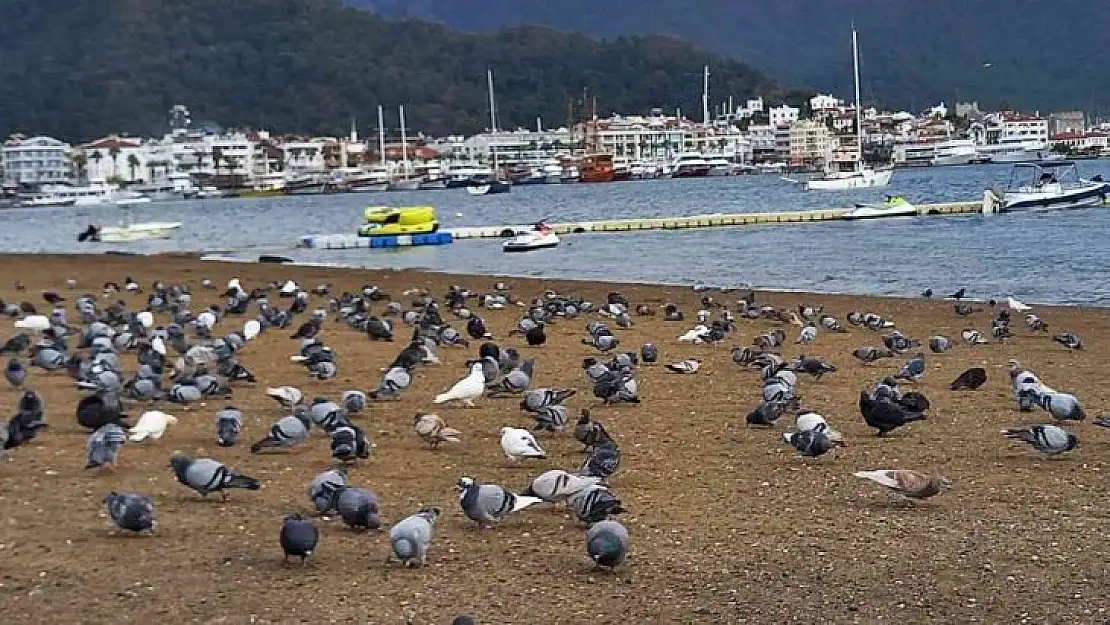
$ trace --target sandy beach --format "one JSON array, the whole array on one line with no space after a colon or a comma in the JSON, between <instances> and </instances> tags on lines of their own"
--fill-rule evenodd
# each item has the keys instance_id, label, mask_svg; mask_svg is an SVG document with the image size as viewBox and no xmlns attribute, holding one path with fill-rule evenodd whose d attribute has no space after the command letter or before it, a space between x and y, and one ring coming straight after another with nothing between
<instances>
[{"instance_id":1,"label":"sandy beach","mask_svg":"<svg viewBox=\"0 0 1110 625\"><path fill-rule=\"evenodd\" d=\"M1110 618L1104 583L1110 552L1104 537L1110 432L1090 423L1110 402L1105 370L1110 344L1098 334L1108 326L1110 311L1091 308L1037 308L1052 332L1070 330L1084 338L1083 350L1071 351L1014 319L1012 340L971 347L958 339L965 327L989 334L992 310L956 317L952 302L759 292L758 303L787 308L819 304L843 323L849 311L872 311L895 321L898 330L918 340L942 333L958 343L947 354L926 354L927 372L917 388L933 402L927 419L877 439L857 409L859 391L903 366L902 357L864 366L851 356L853 348L882 344L881 334L854 327L844 334L822 333L803 353L822 357L840 369L818 381L799 376L803 405L824 415L845 437L848 445L816 460L801 458L780 438L792 416L770 430L745 427L744 416L760 402L759 374L732 363L730 348L778 326L788 334L782 355L794 358L798 328L769 321L738 320L738 330L716 346L679 344L677 337L691 327L702 295L689 288L507 278L514 298L529 300L548 288L601 303L614 290L634 305L675 303L688 315L685 323L635 316L632 329L615 329L623 352L654 342L666 363L693 357L703 360L697 375L676 375L657 365L639 367L640 406L603 407L591 394L580 363L598 351L581 343L589 317L552 324L547 345L535 349L509 334L523 310L481 311L498 343L538 359L534 385L578 388L570 413L587 406L621 444L624 461L611 486L629 511L619 517L632 534L628 561L614 573L594 570L584 548L584 530L558 505L535 506L481 533L459 510L455 484L463 474L518 490L547 468L577 469L584 456L570 432L539 436L549 458L512 466L501 452L498 428L531 424L514 399L481 399L476 409L437 407L435 411L464 433L463 443L431 449L412 433L413 414L432 410L431 398L461 378L478 349L440 349L443 366L421 368L401 400L376 404L355 420L374 441L372 458L351 469L351 482L377 493L387 525L431 504L444 510L423 570L383 564L390 550L387 535L349 532L338 519L320 520L321 545L306 567L283 566L278 534L283 514L312 510L304 490L315 474L333 465L326 438L318 433L295 455L250 455L249 446L281 415L264 387L288 384L336 400L346 389L371 389L405 342L375 342L329 317L322 339L338 351L339 378L316 382L288 357L298 352L289 331L267 330L241 354L259 383L234 385L232 403L245 413L243 443L227 449L215 445L213 416L226 400L160 408L180 418L158 442L125 445L114 473L84 472L86 432L73 417L79 395L70 376L33 369L27 381L45 400L49 430L0 461L0 616L6 622L167 623L449 623L457 614L471 614L481 623L878 623L1100 623ZM219 291L200 288L204 277L221 287L235 275L247 289L290 278L306 289L328 282L334 294L376 285L407 307L402 290L421 286L440 298L453 283L488 292L496 278L425 273L217 263L176 256L2 256L0 298L49 310L40 292L56 290L69 300L130 275L147 289L154 280L190 285L195 304L224 303ZM1078 450L1052 461L1001 435L999 429L1053 421L1046 412L1019 413L1005 364L1015 358L1053 387L1079 396L1089 421L1066 426L1081 440ZM167 461L172 452L214 457L262 481L260 492L233 491L225 502L203 500L177 483ZM852 477L853 471L899 467L941 473L954 483L950 491L915 507L895 502L877 485ZM143 492L154 499L159 530L151 537L120 537L110 527L100 500L111 490ZM951 392L947 387L965 368L985 367L989 381L976 392ZM19 394L5 384L0 391L4 419L14 411ZM240 328L244 318L228 317L215 328L218 336ZM143 307L146 294L119 294L133 310ZM0 319L0 342L13 334L12 319ZM738 293L709 293L734 309Z\"/></svg>"}]
</instances>

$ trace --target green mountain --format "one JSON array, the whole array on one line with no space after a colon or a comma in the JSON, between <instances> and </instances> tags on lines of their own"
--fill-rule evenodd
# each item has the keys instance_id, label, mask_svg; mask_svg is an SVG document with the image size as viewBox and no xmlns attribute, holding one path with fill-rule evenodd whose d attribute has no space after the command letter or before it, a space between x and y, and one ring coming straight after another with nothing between
<instances>
[{"instance_id":1,"label":"green mountain","mask_svg":"<svg viewBox=\"0 0 1110 625\"><path fill-rule=\"evenodd\" d=\"M740 62L717 57L676 39L660 36L617 38L609 42L532 26L510 28L488 35L464 34L439 24L410 20L390 20L326 0L0 0L0 132L45 133L77 141L111 132L162 133L167 109L176 102L187 105L198 120L214 120L226 126L264 127L281 132L345 134L353 116L365 130L376 125L376 106L385 105L394 128L396 104L405 104L408 127L430 133L475 132L488 126L486 68L495 70L500 127L532 126L540 115L548 126L565 124L569 101L597 98L598 111L646 112L653 107L679 107L688 112L700 111L702 65L711 63L714 94L742 98L756 95L783 96L782 87Z\"/></svg>"},{"instance_id":2,"label":"green mountain","mask_svg":"<svg viewBox=\"0 0 1110 625\"><path fill-rule=\"evenodd\" d=\"M851 97L850 25L854 22L860 32L864 98L919 110L934 102L976 99L990 108L1003 100L1027 109L1076 108L1110 110L1110 73L1103 67L1110 52L1110 3L1105 0L780 0L765 2L742 0L548 0L533 3L519 0L348 0L351 4L393 15L405 15L438 20L455 27L480 32L518 24L536 24L603 37L656 33L677 36L720 54L737 58L792 83Z\"/></svg>"}]
</instances>

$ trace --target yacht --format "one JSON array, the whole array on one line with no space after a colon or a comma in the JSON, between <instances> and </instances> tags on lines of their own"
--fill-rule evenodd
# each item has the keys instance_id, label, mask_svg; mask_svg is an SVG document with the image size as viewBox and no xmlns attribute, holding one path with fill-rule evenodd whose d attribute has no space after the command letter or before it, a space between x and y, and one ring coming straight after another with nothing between
<instances>
[{"instance_id":1,"label":"yacht","mask_svg":"<svg viewBox=\"0 0 1110 625\"><path fill-rule=\"evenodd\" d=\"M345 191L354 193L371 192L379 192L388 190L390 175L388 169L382 166L373 166L365 170L344 171L337 184Z\"/></svg>"},{"instance_id":2,"label":"yacht","mask_svg":"<svg viewBox=\"0 0 1110 625\"><path fill-rule=\"evenodd\" d=\"M1082 179L1074 162L1070 161L1054 161L1037 163L1031 162L1015 164L1011 173L1010 182L1005 191L987 189L983 213L1000 213L1026 211L1046 211L1097 206L1104 204L1110 194L1110 185L1097 176L1091 179Z\"/></svg>"},{"instance_id":3,"label":"yacht","mask_svg":"<svg viewBox=\"0 0 1110 625\"><path fill-rule=\"evenodd\" d=\"M975 144L971 139L953 139L936 144L934 155L930 162L934 166L968 165L979 156Z\"/></svg>"},{"instance_id":4,"label":"yacht","mask_svg":"<svg viewBox=\"0 0 1110 625\"><path fill-rule=\"evenodd\" d=\"M28 205L42 206L57 205L92 206L99 205L126 205L150 202L150 198L131 191L121 190L117 185L107 183L103 181L90 181L88 185L82 186L60 185L44 185L38 193L28 200Z\"/></svg>"},{"instance_id":5,"label":"yacht","mask_svg":"<svg viewBox=\"0 0 1110 625\"><path fill-rule=\"evenodd\" d=\"M626 157L615 157L613 161L613 181L627 181L632 179L632 160Z\"/></svg>"},{"instance_id":6,"label":"yacht","mask_svg":"<svg viewBox=\"0 0 1110 625\"><path fill-rule=\"evenodd\" d=\"M464 162L462 163L454 163L447 166L445 174L446 176L446 186L449 188L459 188L467 186L470 180L480 177L489 176L493 173L490 168L471 162Z\"/></svg>"},{"instance_id":7,"label":"yacht","mask_svg":"<svg viewBox=\"0 0 1110 625\"><path fill-rule=\"evenodd\" d=\"M863 161L862 150L862 126L860 86L858 42L857 32L853 26L852 34L856 124L856 143L860 150L856 153L854 162L850 163L851 167L837 170L827 169L822 177L807 180L802 183L805 190L845 190L884 187L890 184L893 173L893 167L872 168Z\"/></svg>"},{"instance_id":8,"label":"yacht","mask_svg":"<svg viewBox=\"0 0 1110 625\"><path fill-rule=\"evenodd\" d=\"M563 176L564 168L558 159L547 159L543 164L540 170L546 183L551 184L558 184L563 182Z\"/></svg>"},{"instance_id":9,"label":"yacht","mask_svg":"<svg viewBox=\"0 0 1110 625\"><path fill-rule=\"evenodd\" d=\"M711 167L710 163L704 159L700 153L683 153L677 155L672 163L672 177L678 178L691 177L703 177L709 174Z\"/></svg>"},{"instance_id":10,"label":"yacht","mask_svg":"<svg viewBox=\"0 0 1110 625\"><path fill-rule=\"evenodd\" d=\"M994 144L980 145L976 147L977 155L984 160L994 163L1018 163L1042 160L1050 154L1049 146L1037 141L1023 141L1021 142L1006 142Z\"/></svg>"},{"instance_id":11,"label":"yacht","mask_svg":"<svg viewBox=\"0 0 1110 625\"><path fill-rule=\"evenodd\" d=\"M148 197L153 201L169 201L193 199L199 194L200 188L194 185L189 174L184 172L172 172L163 180L136 186L133 190L144 196Z\"/></svg>"}]
</instances>

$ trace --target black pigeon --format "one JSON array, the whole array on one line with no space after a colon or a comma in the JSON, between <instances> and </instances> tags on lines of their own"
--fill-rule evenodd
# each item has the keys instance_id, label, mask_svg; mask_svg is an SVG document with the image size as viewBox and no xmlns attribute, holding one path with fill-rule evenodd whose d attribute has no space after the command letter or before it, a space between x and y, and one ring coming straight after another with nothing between
<instances>
[{"instance_id":1,"label":"black pigeon","mask_svg":"<svg viewBox=\"0 0 1110 625\"><path fill-rule=\"evenodd\" d=\"M26 333L21 332L9 338L0 348L0 354L19 354L25 351L31 345L31 337Z\"/></svg>"},{"instance_id":2,"label":"black pigeon","mask_svg":"<svg viewBox=\"0 0 1110 625\"><path fill-rule=\"evenodd\" d=\"M299 557L303 566L308 557L313 553L318 543L319 537L318 530L311 520L307 519L298 514L284 517L280 535L280 541L284 554L283 561L287 561L289 556Z\"/></svg>"},{"instance_id":3,"label":"black pigeon","mask_svg":"<svg viewBox=\"0 0 1110 625\"><path fill-rule=\"evenodd\" d=\"M925 413L931 406L929 400L921 392L912 391L903 394L898 398L896 403L910 413Z\"/></svg>"},{"instance_id":4,"label":"black pigeon","mask_svg":"<svg viewBox=\"0 0 1110 625\"><path fill-rule=\"evenodd\" d=\"M902 406L883 399L877 400L871 398L866 391L861 391L859 401L860 411L867 425L878 430L877 436L882 436L912 421L925 420L926 416L922 413L911 413Z\"/></svg>"},{"instance_id":5,"label":"black pigeon","mask_svg":"<svg viewBox=\"0 0 1110 625\"><path fill-rule=\"evenodd\" d=\"M929 288L928 288L922 293L922 297L927 298L932 298L933 296L933 289Z\"/></svg>"},{"instance_id":6,"label":"black pigeon","mask_svg":"<svg viewBox=\"0 0 1110 625\"><path fill-rule=\"evenodd\" d=\"M982 386L987 380L986 370L980 367L972 368L965 371L951 383L950 389L954 391L961 390L975 390Z\"/></svg>"},{"instance_id":7,"label":"black pigeon","mask_svg":"<svg viewBox=\"0 0 1110 625\"><path fill-rule=\"evenodd\" d=\"M746 424L750 426L759 426L770 427L774 426L781 417L784 411L785 405L781 402L764 402L746 416Z\"/></svg>"},{"instance_id":8,"label":"black pigeon","mask_svg":"<svg viewBox=\"0 0 1110 625\"><path fill-rule=\"evenodd\" d=\"M640 356L643 363L650 364L657 362L658 358L658 350L652 343L647 343L642 346Z\"/></svg>"},{"instance_id":9,"label":"black pigeon","mask_svg":"<svg viewBox=\"0 0 1110 625\"><path fill-rule=\"evenodd\" d=\"M540 346L546 343L547 338L543 324L537 324L536 326L528 330L525 334L526 343L530 346Z\"/></svg>"},{"instance_id":10,"label":"black pigeon","mask_svg":"<svg viewBox=\"0 0 1110 625\"><path fill-rule=\"evenodd\" d=\"M792 363L790 368L796 372L809 374L816 380L820 380L824 374L836 372L836 367L818 358L808 357L801 355Z\"/></svg>"},{"instance_id":11,"label":"black pigeon","mask_svg":"<svg viewBox=\"0 0 1110 625\"><path fill-rule=\"evenodd\" d=\"M315 320L311 320L302 324L294 334L289 337L295 339L300 338L306 338L310 339L316 336L320 329L319 322Z\"/></svg>"},{"instance_id":12,"label":"black pigeon","mask_svg":"<svg viewBox=\"0 0 1110 625\"><path fill-rule=\"evenodd\" d=\"M954 299L959 300L964 298L966 294L966 288L960 288L959 290L949 296L950 298Z\"/></svg>"},{"instance_id":13,"label":"black pigeon","mask_svg":"<svg viewBox=\"0 0 1110 625\"><path fill-rule=\"evenodd\" d=\"M113 398L99 394L93 394L85 397L79 401L76 410L76 417L79 424L88 429L94 431L109 423L116 423L124 427L130 427L121 420L122 416L118 399L112 402Z\"/></svg>"},{"instance_id":14,"label":"black pigeon","mask_svg":"<svg viewBox=\"0 0 1110 625\"><path fill-rule=\"evenodd\" d=\"M20 399L17 413L12 417L7 425L7 433L3 445L3 449L11 449L31 440L43 429L47 427L44 416L43 404L36 392L32 390L26 390Z\"/></svg>"},{"instance_id":15,"label":"black pigeon","mask_svg":"<svg viewBox=\"0 0 1110 625\"><path fill-rule=\"evenodd\" d=\"M488 331L482 318L478 316L473 316L467 321L466 330L468 335L475 340L487 339L492 336Z\"/></svg>"}]
</instances>

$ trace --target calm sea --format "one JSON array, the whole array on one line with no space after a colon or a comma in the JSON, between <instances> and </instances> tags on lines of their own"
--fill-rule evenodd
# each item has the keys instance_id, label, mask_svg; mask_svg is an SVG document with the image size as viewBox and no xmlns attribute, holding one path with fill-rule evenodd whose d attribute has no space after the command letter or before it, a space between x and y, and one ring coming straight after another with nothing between
<instances>
[{"instance_id":1,"label":"calm sea","mask_svg":"<svg viewBox=\"0 0 1110 625\"><path fill-rule=\"evenodd\" d=\"M978 297L1012 295L1027 301L1110 305L1110 210L1089 209L1048 214L943 217L616 234L566 235L560 248L524 254L503 254L499 240L462 241L446 246L394 250L287 250L280 253L300 260L376 268L419 268L444 271L605 280L753 286L776 289L914 296L929 286L940 292L966 286ZM516 186L510 194L474 198L462 190L156 203L132 208L136 221L181 221L185 225L171 240L123 244L78 244L75 235L90 223L111 224L121 220L120 209L109 207L54 209L14 209L0 211L0 252L207 251L241 250L237 255L254 258L259 251L293 246L301 234L355 232L367 204L434 205L444 226L530 223L545 218L555 221L843 207L882 199L883 193L899 193L916 203L977 200L987 186L1006 186L1011 168L999 165L899 170L888 190L808 194L772 175L596 184ZM1100 173L1110 180L1110 160L1079 162L1084 177Z\"/></svg>"}]
</instances>

